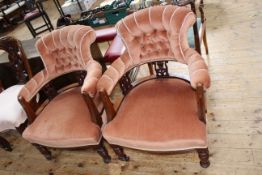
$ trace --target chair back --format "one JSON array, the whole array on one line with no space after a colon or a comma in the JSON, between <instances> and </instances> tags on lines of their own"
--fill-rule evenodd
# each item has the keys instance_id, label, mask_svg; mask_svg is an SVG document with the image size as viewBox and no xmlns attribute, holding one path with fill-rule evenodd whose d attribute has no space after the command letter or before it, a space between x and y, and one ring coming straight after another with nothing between
<instances>
[{"instance_id":1,"label":"chair back","mask_svg":"<svg viewBox=\"0 0 262 175\"><path fill-rule=\"evenodd\" d=\"M134 65L139 64L143 62L155 61L160 60L167 60L174 59L182 63L186 63L185 52L189 48L187 40L187 32L190 26L194 25L195 19L195 15L192 11L185 7L179 7L171 5L165 6L156 6L135 12L117 23L117 29L118 33L122 39L126 47L126 50L123 56L131 60L130 64Z\"/></svg>"},{"instance_id":2,"label":"chair back","mask_svg":"<svg viewBox=\"0 0 262 175\"><path fill-rule=\"evenodd\" d=\"M47 34L37 41L36 46L40 54L46 70L49 75L57 77L57 76L75 71L82 70L86 67L91 60L93 60L90 49L90 45L95 41L96 36L94 31L91 27L79 25L72 25L57 30L51 31L53 32Z\"/></svg>"}]
</instances>

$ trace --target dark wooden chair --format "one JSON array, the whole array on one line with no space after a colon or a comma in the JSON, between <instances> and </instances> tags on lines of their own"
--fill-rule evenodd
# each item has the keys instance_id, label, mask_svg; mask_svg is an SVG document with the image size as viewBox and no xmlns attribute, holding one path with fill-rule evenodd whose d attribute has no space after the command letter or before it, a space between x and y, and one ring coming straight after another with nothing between
<instances>
[{"instance_id":1,"label":"dark wooden chair","mask_svg":"<svg viewBox=\"0 0 262 175\"><path fill-rule=\"evenodd\" d=\"M7 72L2 72L0 82L1 86L0 89L0 102L1 106L0 111L0 133L12 129L16 129L20 132L22 132L24 124L27 118L25 113L22 107L17 100L18 94L22 88L24 83L28 81L32 77L32 73L20 42L15 38L7 36L0 38L0 49L6 51L8 54L9 63L6 64L6 69L10 68L9 74L4 74ZM0 137L0 146L8 151L12 150L10 145L8 141L2 137ZM12 72L15 76L15 81L11 81L7 80L12 77Z\"/></svg>"},{"instance_id":2,"label":"dark wooden chair","mask_svg":"<svg viewBox=\"0 0 262 175\"><path fill-rule=\"evenodd\" d=\"M79 25L69 25L45 35L37 41L36 46L41 56L45 69L36 74L23 88L19 95L19 100L27 114L29 124L23 132L22 136L36 147L48 160L52 159L52 155L48 148L76 148L90 146L95 146L98 152L103 158L104 162L108 163L111 159L104 146L101 131L102 122L99 114L102 110L101 106L102 102L100 101L96 92L96 84L102 73L102 69L99 63L93 60L90 49L91 44L95 41L96 38L94 30L87 26ZM39 100L36 100L39 93L43 94Z\"/></svg>"},{"instance_id":3,"label":"dark wooden chair","mask_svg":"<svg viewBox=\"0 0 262 175\"><path fill-rule=\"evenodd\" d=\"M209 166L209 156L207 143L205 98L204 94L206 89L210 87L210 79L207 66L199 53L194 49L189 47L187 39L187 30L194 24L196 19L194 14L189 8L170 5L165 6L158 6L152 7L138 11L126 17L120 22L116 26L118 34L122 39L125 44L126 49L122 55L111 64L99 81L97 86L107 114L107 123L102 129L103 136L110 144L120 160L129 160L120 146L147 151L160 152L172 152L197 150L200 160L200 165L205 168ZM190 80L175 76L169 71L172 60L187 65L189 72ZM132 81L129 74L135 68L148 63L152 65L154 73L148 76ZM119 106L115 110L113 102L109 98L113 91L116 85L119 85L124 96Z\"/></svg>"},{"instance_id":4,"label":"dark wooden chair","mask_svg":"<svg viewBox=\"0 0 262 175\"><path fill-rule=\"evenodd\" d=\"M24 21L28 28L34 38L38 35L46 31L51 31L54 29L52 24L50 20L48 15L44 9L42 4L42 0L35 0L37 1L31 0L26 0L30 3L34 3L35 5L35 7L30 12L26 13L24 17ZM44 23L45 24L39 25L41 26L36 26L34 27L32 23L33 19L34 20L38 18L42 18Z\"/></svg>"},{"instance_id":5,"label":"dark wooden chair","mask_svg":"<svg viewBox=\"0 0 262 175\"><path fill-rule=\"evenodd\" d=\"M199 1L199 5L198 7L200 15L199 17L198 15L196 5L197 0L175 0L173 1L174 5L183 6L190 6L192 11L198 16L196 22L193 26L193 28L190 28L188 34L188 39L189 45L191 48L195 48L201 55L201 46L202 42L203 42L205 49L206 54L208 54L208 47L206 35L206 19L204 13L204 1L202 0Z\"/></svg>"}]
</instances>

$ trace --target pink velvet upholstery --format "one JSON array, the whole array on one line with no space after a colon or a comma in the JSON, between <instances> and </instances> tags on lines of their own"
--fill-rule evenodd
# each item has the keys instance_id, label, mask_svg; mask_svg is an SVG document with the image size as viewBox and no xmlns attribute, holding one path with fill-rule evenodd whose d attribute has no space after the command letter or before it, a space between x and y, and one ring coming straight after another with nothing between
<instances>
[{"instance_id":1,"label":"pink velvet upholstery","mask_svg":"<svg viewBox=\"0 0 262 175\"><path fill-rule=\"evenodd\" d=\"M45 146L62 148L71 147L77 147L89 145L97 145L99 142L101 137L100 128L95 124L91 120L90 113L82 96L80 88L75 88L62 93L54 98L44 109L39 115L33 123L34 124L29 125L23 133L24 138L32 143L37 143Z\"/></svg>"},{"instance_id":2,"label":"pink velvet upholstery","mask_svg":"<svg viewBox=\"0 0 262 175\"><path fill-rule=\"evenodd\" d=\"M87 93L91 96L95 96L96 92L96 83L102 74L101 66L97 62L93 60L90 50L90 45L94 42L96 37L94 30L87 26L77 25L72 25L59 29L55 30L39 39L36 44L36 46L40 54L46 70L41 71L30 80L25 86L19 94L24 97L26 101L30 101L36 94L46 83L55 78L64 74L80 70L86 70L87 74L81 91Z\"/></svg>"},{"instance_id":3,"label":"pink velvet upholstery","mask_svg":"<svg viewBox=\"0 0 262 175\"><path fill-rule=\"evenodd\" d=\"M92 122L88 107L82 94L88 94L96 99L93 99L98 107L101 104L98 99L98 96L96 92L96 84L102 73L102 68L97 62L93 60L90 50L90 45L94 42L96 37L93 29L87 26L77 25L73 25L52 31L51 33L47 34L37 41L36 46L40 54L45 67L46 68L37 74L24 86L19 95L23 99L28 103L37 94L42 87L55 78L70 72L79 71L86 71L87 73L82 87L75 87L59 94L46 105L43 110L39 113L34 121L27 127L23 133L23 137L30 142L52 147L75 147L98 144L101 137L100 129L98 124Z\"/></svg>"},{"instance_id":4,"label":"pink velvet upholstery","mask_svg":"<svg viewBox=\"0 0 262 175\"><path fill-rule=\"evenodd\" d=\"M123 146L133 148L152 151L173 151L197 148L206 148L207 146L205 124L198 119L198 111L195 93L189 84L182 80L170 78L172 79L155 79L147 81L134 88L125 98L120 107L114 119L105 126L103 130L103 135L109 143Z\"/></svg>"},{"instance_id":5,"label":"pink velvet upholstery","mask_svg":"<svg viewBox=\"0 0 262 175\"><path fill-rule=\"evenodd\" d=\"M202 57L193 49L189 47L187 39L187 32L190 26L194 24L196 18L193 12L189 9L185 7L180 7L169 5L165 6L156 6L138 11L126 17L116 24L118 34L120 35L126 48L125 52L121 56L120 58L116 60L104 74L98 83L98 90L106 90L109 95L120 78L125 72L140 64L152 61L163 60L175 60L181 63L187 64L190 75L191 85L195 88L198 83L202 83L206 89L210 86L210 80L207 67Z\"/></svg>"}]
</instances>

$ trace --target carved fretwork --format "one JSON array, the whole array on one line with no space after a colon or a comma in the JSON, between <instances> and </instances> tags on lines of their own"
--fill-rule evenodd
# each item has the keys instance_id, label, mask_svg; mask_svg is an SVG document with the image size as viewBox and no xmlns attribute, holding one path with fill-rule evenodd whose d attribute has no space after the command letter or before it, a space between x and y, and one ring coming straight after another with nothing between
<instances>
[{"instance_id":1,"label":"carved fretwork","mask_svg":"<svg viewBox=\"0 0 262 175\"><path fill-rule=\"evenodd\" d=\"M167 63L169 62L167 61L156 61L158 62L154 62L153 64L156 74L157 77L167 77L169 76Z\"/></svg>"},{"instance_id":2,"label":"carved fretwork","mask_svg":"<svg viewBox=\"0 0 262 175\"><path fill-rule=\"evenodd\" d=\"M21 42L14 38L12 37L6 36L1 38L0 39L0 48L8 53L8 58L11 66L16 75L16 79L17 79L19 83L25 83L28 79L32 77L32 75L28 62L21 44Z\"/></svg>"},{"instance_id":3,"label":"carved fretwork","mask_svg":"<svg viewBox=\"0 0 262 175\"><path fill-rule=\"evenodd\" d=\"M80 71L75 73L76 77L77 82L78 80L79 85L82 85L84 81L86 74L86 72L84 71Z\"/></svg>"},{"instance_id":4,"label":"carved fretwork","mask_svg":"<svg viewBox=\"0 0 262 175\"><path fill-rule=\"evenodd\" d=\"M123 95L126 95L133 87L131 83L130 76L129 77L129 72L128 72L123 76L122 77L119 81L120 87L122 91Z\"/></svg>"},{"instance_id":5,"label":"carved fretwork","mask_svg":"<svg viewBox=\"0 0 262 175\"><path fill-rule=\"evenodd\" d=\"M49 82L49 83L45 85L42 89L43 89L43 91L49 100L51 100L57 95L57 91L54 86L52 82Z\"/></svg>"}]
</instances>

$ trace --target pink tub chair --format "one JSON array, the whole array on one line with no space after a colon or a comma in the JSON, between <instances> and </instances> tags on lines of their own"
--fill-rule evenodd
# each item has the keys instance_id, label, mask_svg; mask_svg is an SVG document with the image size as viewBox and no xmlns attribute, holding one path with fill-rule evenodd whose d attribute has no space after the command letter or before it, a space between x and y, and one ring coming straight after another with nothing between
<instances>
[{"instance_id":1,"label":"pink tub chair","mask_svg":"<svg viewBox=\"0 0 262 175\"><path fill-rule=\"evenodd\" d=\"M52 31L51 33L47 34L37 41L36 46L41 56L45 69L37 74L24 86L19 95L19 99L25 110L28 116L29 125L22 134L23 138L35 145L39 150L48 160L52 158L51 152L46 147L63 148L74 148L90 146L96 146L98 152L107 164L111 160L102 142L101 128L102 123L98 113L101 109L96 90L96 84L102 73L101 67L97 62L93 60L90 50L90 46L96 39L95 31L91 28L87 26L77 25L73 25ZM69 77L66 80L59 83L59 79Z\"/></svg>"},{"instance_id":2,"label":"pink tub chair","mask_svg":"<svg viewBox=\"0 0 262 175\"><path fill-rule=\"evenodd\" d=\"M102 131L104 138L107 140L121 160L125 160L125 155L122 149L115 145L148 151L163 152L168 152L190 150L197 150L200 160L201 167L209 167L209 157L207 140L204 91L210 86L210 79L207 66L199 53L194 49L189 47L187 36L188 29L194 24L196 17L194 13L188 8L169 5L165 6L157 6L138 11L126 17L116 25L118 34L122 39L126 49L122 55L115 61L102 76L97 85L107 113L107 123ZM154 74L132 82L128 75L132 69L148 63L152 64L155 72ZM172 60L187 65L190 77L190 80L188 80L176 77L169 73L168 65ZM121 87L124 98L116 111L109 97L117 83Z\"/></svg>"}]
</instances>

